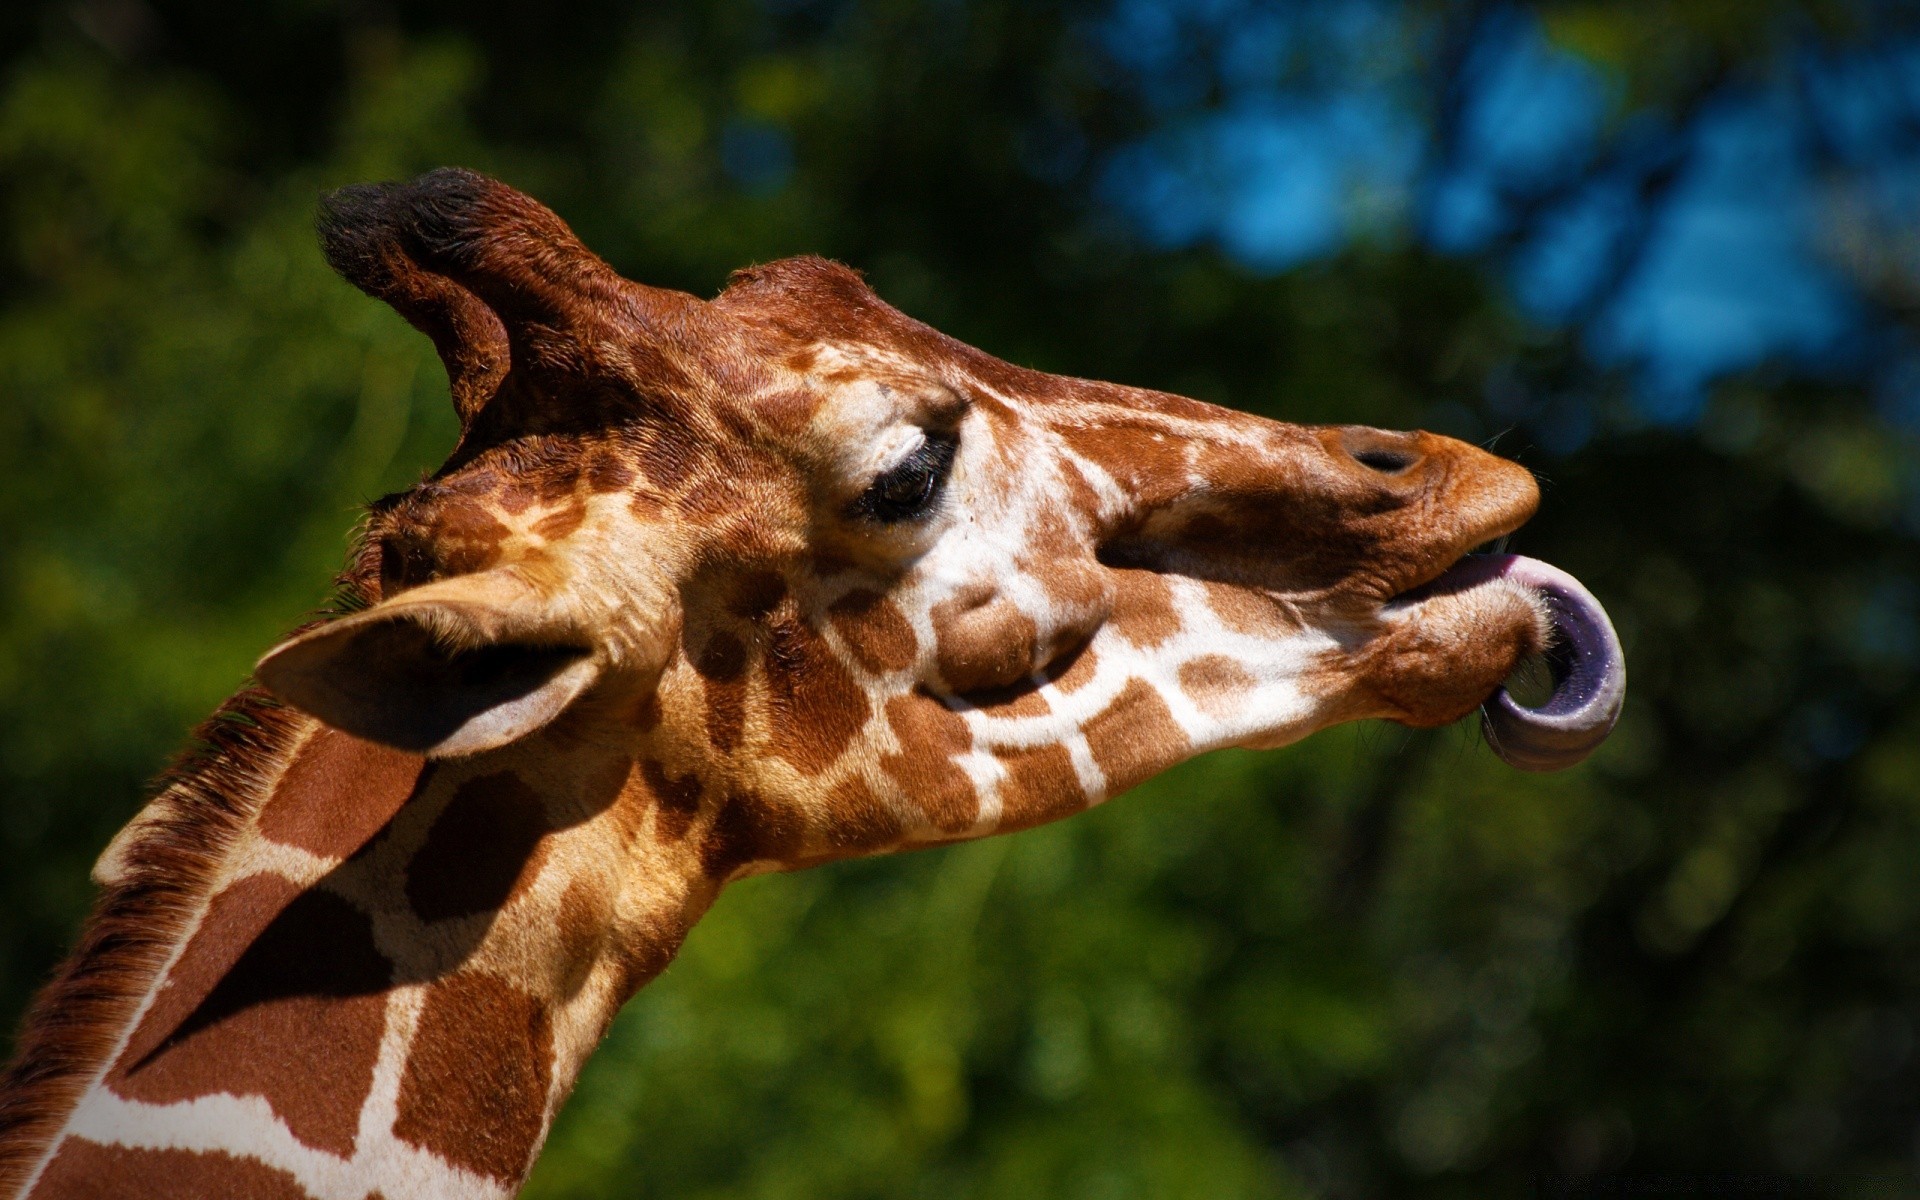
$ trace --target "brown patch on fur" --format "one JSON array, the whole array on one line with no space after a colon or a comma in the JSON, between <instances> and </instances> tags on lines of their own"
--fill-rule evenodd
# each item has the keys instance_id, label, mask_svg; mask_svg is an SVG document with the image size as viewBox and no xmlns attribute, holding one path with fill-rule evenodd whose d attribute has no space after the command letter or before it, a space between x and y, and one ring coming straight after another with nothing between
<instances>
[{"instance_id":1,"label":"brown patch on fur","mask_svg":"<svg viewBox=\"0 0 1920 1200\"><path fill-rule=\"evenodd\" d=\"M456 575L472 573L492 567L500 560L502 544L513 532L479 503L460 499L432 507L430 533L438 575Z\"/></svg>"},{"instance_id":2,"label":"brown patch on fur","mask_svg":"<svg viewBox=\"0 0 1920 1200\"><path fill-rule=\"evenodd\" d=\"M65 1140L32 1193L36 1200L95 1200L126 1195L129 1181L138 1180L140 1200L207 1200L218 1197L234 1200L309 1200L310 1194L288 1173L254 1159L234 1157L223 1152L133 1148L103 1145L76 1136Z\"/></svg>"},{"instance_id":3,"label":"brown patch on fur","mask_svg":"<svg viewBox=\"0 0 1920 1200\"><path fill-rule=\"evenodd\" d=\"M1059 463L1061 481L1065 488L1064 506L1094 521L1101 508L1100 495L1089 481L1078 463L1064 457Z\"/></svg>"},{"instance_id":4,"label":"brown patch on fur","mask_svg":"<svg viewBox=\"0 0 1920 1200\"><path fill-rule=\"evenodd\" d=\"M1029 531L1029 549L1018 562L1021 570L1038 580L1050 599L1060 608L1073 613L1104 611L1108 603L1106 582L1102 570L1087 554L1082 538L1070 522L1056 510L1042 512ZM1070 471L1071 478L1079 479L1078 471Z\"/></svg>"},{"instance_id":5,"label":"brown patch on fur","mask_svg":"<svg viewBox=\"0 0 1920 1200\"><path fill-rule=\"evenodd\" d=\"M1216 717L1223 717L1231 714L1244 696L1255 684L1254 676L1239 662L1223 655L1205 655L1182 664L1178 672L1181 688L1200 710Z\"/></svg>"},{"instance_id":6,"label":"brown patch on fur","mask_svg":"<svg viewBox=\"0 0 1920 1200\"><path fill-rule=\"evenodd\" d=\"M1043 673L1048 682L1065 694L1070 694L1094 679L1098 670L1098 654L1089 642L1049 662Z\"/></svg>"},{"instance_id":7,"label":"brown patch on fur","mask_svg":"<svg viewBox=\"0 0 1920 1200\"><path fill-rule=\"evenodd\" d=\"M577 494L582 471L583 448L576 443L570 450L566 458L555 464L552 469L536 472L529 476L537 486L539 501L548 506L581 503ZM618 420L614 405L608 409L608 420Z\"/></svg>"},{"instance_id":8,"label":"brown patch on fur","mask_svg":"<svg viewBox=\"0 0 1920 1200\"><path fill-rule=\"evenodd\" d=\"M963 595L936 605L931 614L936 640L936 655L941 677L951 690L962 693L1013 684L1033 670L1038 632L1035 622L1011 601L988 591L985 597Z\"/></svg>"},{"instance_id":9,"label":"brown patch on fur","mask_svg":"<svg viewBox=\"0 0 1920 1200\"><path fill-rule=\"evenodd\" d=\"M903 752L882 757L881 768L897 782L908 798L918 804L930 822L946 833L959 833L971 827L978 818L979 801L970 777L952 759L972 747L972 737L964 719L935 698L919 691L890 699L886 707L887 717Z\"/></svg>"},{"instance_id":10,"label":"brown patch on fur","mask_svg":"<svg viewBox=\"0 0 1920 1200\"><path fill-rule=\"evenodd\" d=\"M643 522L649 522L655 520L666 510L667 498L664 494L642 484L631 492L628 506L630 511Z\"/></svg>"},{"instance_id":11,"label":"brown patch on fur","mask_svg":"<svg viewBox=\"0 0 1920 1200\"><path fill-rule=\"evenodd\" d=\"M603 447L596 450L589 456L582 473L582 477L589 491L595 493L608 493L623 490L631 485L635 477L634 469L614 449Z\"/></svg>"},{"instance_id":12,"label":"brown patch on fur","mask_svg":"<svg viewBox=\"0 0 1920 1200\"><path fill-rule=\"evenodd\" d=\"M345 1157L353 1153L359 1112L372 1086L393 967L374 945L371 920L344 900L323 891L307 891L292 899L173 1033L151 1052L141 1053L145 1038L136 1037L105 1082L115 1093L136 1101L165 1105L215 1093L262 1096L302 1143ZM244 924L249 907L274 905L285 882L256 876L241 880L219 897L175 972L186 991L196 988L194 956L217 960L224 956L225 926L236 917Z\"/></svg>"},{"instance_id":13,"label":"brown patch on fur","mask_svg":"<svg viewBox=\"0 0 1920 1200\"><path fill-rule=\"evenodd\" d=\"M491 976L462 971L431 985L410 1051L393 1128L395 1135L476 1173L513 1183L520 1180L545 1127L552 1052L551 1018L545 1006L535 998Z\"/></svg>"},{"instance_id":14,"label":"brown patch on fur","mask_svg":"<svg viewBox=\"0 0 1920 1200\"><path fill-rule=\"evenodd\" d=\"M1175 605L1170 585L1158 573L1142 570L1117 570L1112 572L1115 591L1115 601L1110 623L1127 641L1140 648L1152 650L1180 631L1182 619Z\"/></svg>"},{"instance_id":15,"label":"brown patch on fur","mask_svg":"<svg viewBox=\"0 0 1920 1200\"><path fill-rule=\"evenodd\" d=\"M862 667L877 674L906 670L918 660L919 646L912 626L895 603L879 593L865 589L856 589L834 603L827 616Z\"/></svg>"},{"instance_id":16,"label":"brown patch on fur","mask_svg":"<svg viewBox=\"0 0 1920 1200\"><path fill-rule=\"evenodd\" d=\"M577 499L573 499L564 506L544 516L532 525L531 532L550 541L566 537L582 525L586 516L586 506Z\"/></svg>"},{"instance_id":17,"label":"brown patch on fur","mask_svg":"<svg viewBox=\"0 0 1920 1200\"><path fill-rule=\"evenodd\" d=\"M702 477L678 494L674 506L683 515L699 520L706 520L738 512L745 507L743 503L745 491L738 476L716 474Z\"/></svg>"},{"instance_id":18,"label":"brown patch on fur","mask_svg":"<svg viewBox=\"0 0 1920 1200\"><path fill-rule=\"evenodd\" d=\"M754 404L755 411L768 425L781 434L792 436L804 429L821 406L824 397L811 389L793 388L762 398ZM808 365L811 366L811 352L808 352ZM806 368L798 368L802 373Z\"/></svg>"},{"instance_id":19,"label":"brown patch on fur","mask_svg":"<svg viewBox=\"0 0 1920 1200\"><path fill-rule=\"evenodd\" d=\"M507 476L492 498L502 511L517 517L536 504L548 498L549 493L537 477L514 474Z\"/></svg>"},{"instance_id":20,"label":"brown patch on fur","mask_svg":"<svg viewBox=\"0 0 1920 1200\"><path fill-rule=\"evenodd\" d=\"M234 840L265 798L259 781L278 774L278 764L312 720L277 703L255 688L234 695L193 735L195 749L177 761L159 783L166 791L163 813L125 852L125 878L105 889L84 927L77 947L35 999L20 1028L15 1057L0 1081L0 1194L15 1190L64 1121L103 1058L110 1054L159 969L166 962ZM359 593L365 597L375 560L367 555Z\"/></svg>"},{"instance_id":21,"label":"brown patch on fur","mask_svg":"<svg viewBox=\"0 0 1920 1200\"><path fill-rule=\"evenodd\" d=\"M1064 746L1054 744L994 753L1009 773L999 784L1002 809L999 831L1010 832L1035 826L1084 807L1086 800L1069 752Z\"/></svg>"},{"instance_id":22,"label":"brown patch on fur","mask_svg":"<svg viewBox=\"0 0 1920 1200\"><path fill-rule=\"evenodd\" d=\"M1241 496L1271 494L1300 489L1300 482L1292 477L1299 469L1282 460L1278 460L1265 450L1236 441L1202 440L1194 441L1195 456L1194 471L1207 480L1210 490L1228 495ZM1303 437L1296 448L1304 448L1306 441Z\"/></svg>"},{"instance_id":23,"label":"brown patch on fur","mask_svg":"<svg viewBox=\"0 0 1920 1200\"><path fill-rule=\"evenodd\" d=\"M868 721L872 710L867 696L833 654L820 632L796 617L788 616L769 622L765 664L774 752L805 775L818 775L839 758Z\"/></svg>"},{"instance_id":24,"label":"brown patch on fur","mask_svg":"<svg viewBox=\"0 0 1920 1200\"><path fill-rule=\"evenodd\" d=\"M828 795L824 804L827 842L836 850L848 853L872 853L897 841L903 831L898 817L862 778L855 776L842 781Z\"/></svg>"},{"instance_id":25,"label":"brown patch on fur","mask_svg":"<svg viewBox=\"0 0 1920 1200\"><path fill-rule=\"evenodd\" d=\"M560 900L553 922L553 928L558 940L557 953L561 974L554 991L563 1000L572 998L585 983L598 959L612 924L614 901L609 889L597 880L578 878L569 883Z\"/></svg>"},{"instance_id":26,"label":"brown patch on fur","mask_svg":"<svg viewBox=\"0 0 1920 1200\"><path fill-rule=\"evenodd\" d=\"M746 649L739 639L724 631L713 633L692 658L692 665L703 681L706 711L708 740L714 748L724 752L732 750L739 742L745 725Z\"/></svg>"},{"instance_id":27,"label":"brown patch on fur","mask_svg":"<svg viewBox=\"0 0 1920 1200\"><path fill-rule=\"evenodd\" d=\"M301 892L297 885L276 874L257 874L236 881L210 900L207 912L156 994L140 1025L134 1030L119 1060L123 1071L151 1056L197 1010L261 935Z\"/></svg>"},{"instance_id":28,"label":"brown patch on fur","mask_svg":"<svg viewBox=\"0 0 1920 1200\"><path fill-rule=\"evenodd\" d=\"M425 842L406 867L406 895L417 917L429 923L500 909L531 885L545 862L550 827L539 796L514 774L503 772L476 777L461 784L429 830Z\"/></svg>"},{"instance_id":29,"label":"brown patch on fur","mask_svg":"<svg viewBox=\"0 0 1920 1200\"><path fill-rule=\"evenodd\" d=\"M1254 636L1271 636L1276 630L1293 628L1294 623L1278 605L1258 592L1248 588L1216 581L1202 581L1208 605L1225 626L1233 631Z\"/></svg>"},{"instance_id":30,"label":"brown patch on fur","mask_svg":"<svg viewBox=\"0 0 1920 1200\"><path fill-rule=\"evenodd\" d=\"M1189 740L1156 690L1146 682L1135 677L1107 707L1088 721L1084 730L1093 757L1107 777L1109 795L1116 795L1176 761L1190 748Z\"/></svg>"},{"instance_id":31,"label":"brown patch on fur","mask_svg":"<svg viewBox=\"0 0 1920 1200\"><path fill-rule=\"evenodd\" d=\"M681 422L666 421L647 424L644 437L638 440L633 461L655 490L668 495L678 491L710 455L696 433Z\"/></svg>"},{"instance_id":32,"label":"brown patch on fur","mask_svg":"<svg viewBox=\"0 0 1920 1200\"><path fill-rule=\"evenodd\" d=\"M704 786L697 773L691 772L680 778L671 777L657 760L645 758L640 765L644 785L655 799L654 838L661 842L675 842L684 838L691 823L698 813Z\"/></svg>"},{"instance_id":33,"label":"brown patch on fur","mask_svg":"<svg viewBox=\"0 0 1920 1200\"><path fill-rule=\"evenodd\" d=\"M359 739L329 727L321 727L302 745L259 813L257 829L264 838L327 858L344 859L360 849L430 778L424 758Z\"/></svg>"},{"instance_id":34,"label":"brown patch on fur","mask_svg":"<svg viewBox=\"0 0 1920 1200\"><path fill-rule=\"evenodd\" d=\"M799 813L781 804L770 802L753 792L742 791L731 795L720 807L702 842L700 852L703 869L711 878L723 879L745 864L758 861L784 862L796 855L804 835L803 818Z\"/></svg>"},{"instance_id":35,"label":"brown patch on fur","mask_svg":"<svg viewBox=\"0 0 1920 1200\"><path fill-rule=\"evenodd\" d=\"M653 817L658 801L646 783L641 760L628 761L625 773L613 790L614 794L604 810L618 839L619 850L624 853L631 848ZM601 803L596 792L589 805Z\"/></svg>"},{"instance_id":36,"label":"brown patch on fur","mask_svg":"<svg viewBox=\"0 0 1920 1200\"><path fill-rule=\"evenodd\" d=\"M736 616L746 621L758 621L764 619L787 597L786 581L776 571L758 570L747 573L736 582L727 609Z\"/></svg>"},{"instance_id":37,"label":"brown patch on fur","mask_svg":"<svg viewBox=\"0 0 1920 1200\"><path fill-rule=\"evenodd\" d=\"M1058 431L1071 449L1100 467L1134 498L1135 503L1143 509L1159 506L1188 490L1188 468L1184 440L1154 424L1137 420L1116 419L1094 426L1059 426Z\"/></svg>"}]
</instances>

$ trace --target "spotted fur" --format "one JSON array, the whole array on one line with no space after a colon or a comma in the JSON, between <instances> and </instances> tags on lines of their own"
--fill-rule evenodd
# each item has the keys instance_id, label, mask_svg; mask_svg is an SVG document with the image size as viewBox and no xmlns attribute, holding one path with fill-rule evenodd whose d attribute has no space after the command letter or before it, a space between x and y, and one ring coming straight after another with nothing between
<instances>
[{"instance_id":1,"label":"spotted fur","mask_svg":"<svg viewBox=\"0 0 1920 1200\"><path fill-rule=\"evenodd\" d=\"M260 678L309 712L243 691L100 862L105 893L77 951L35 1007L0 1095L0 1194L57 1197L155 1193L333 1199L506 1196L523 1180L574 1077L622 1003L661 970L725 883L748 874L1024 829L1092 806L1187 757L1223 745L1277 745L1362 716L1438 724L1472 709L1545 634L1537 600L1505 583L1420 590L1471 548L1524 522L1538 497L1526 471L1444 437L1280 424L1174 396L1026 371L954 341L888 307L847 267L807 257L745 270L711 303L623 281L535 201L477 174L448 171L335 194L322 211L322 246L335 268L429 334L445 360L464 435L447 465L417 488L373 505L343 614L301 632L263 659ZM911 463L952 464L921 481Z\"/></svg>"}]
</instances>

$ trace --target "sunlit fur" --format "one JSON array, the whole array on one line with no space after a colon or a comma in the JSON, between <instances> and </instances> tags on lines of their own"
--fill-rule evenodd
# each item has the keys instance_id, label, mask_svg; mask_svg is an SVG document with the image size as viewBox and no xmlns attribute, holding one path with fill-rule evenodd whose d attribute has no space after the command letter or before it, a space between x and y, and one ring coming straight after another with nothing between
<instances>
[{"instance_id":1,"label":"sunlit fur","mask_svg":"<svg viewBox=\"0 0 1920 1200\"><path fill-rule=\"evenodd\" d=\"M101 857L101 915L30 1021L0 1102L0 1191L79 1196L159 1173L246 1195L505 1196L519 1184L580 1067L622 1002L664 966L725 883L743 875L1020 829L1075 813L1207 748L1282 745L1334 723L1375 716L1429 726L1469 713L1547 633L1538 599L1506 582L1421 590L1472 548L1525 522L1538 498L1527 471L1433 434L1287 425L1164 394L1025 371L951 340L886 306L846 267L798 258L744 272L712 303L620 280L531 199L464 171L336 196L322 223L330 259L436 339L465 431L448 465L414 490L376 504L343 590L352 614L311 627L262 661L262 681L367 741L261 699L246 702L260 729L193 761ZM880 524L855 501L928 430L956 433L960 445L940 500L923 517ZM363 983L334 987L318 952Z\"/></svg>"}]
</instances>

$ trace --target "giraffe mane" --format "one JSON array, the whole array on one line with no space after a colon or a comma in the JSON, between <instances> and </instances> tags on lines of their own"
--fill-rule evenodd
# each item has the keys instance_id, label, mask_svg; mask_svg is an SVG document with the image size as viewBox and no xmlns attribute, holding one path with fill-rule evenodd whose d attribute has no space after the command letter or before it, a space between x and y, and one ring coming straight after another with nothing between
<instances>
[{"instance_id":1,"label":"giraffe mane","mask_svg":"<svg viewBox=\"0 0 1920 1200\"><path fill-rule=\"evenodd\" d=\"M261 767L290 755L307 718L249 682L190 733L187 745L148 787L153 818L126 847L123 871L104 887L83 924L80 942L34 999L20 1022L12 1061L0 1075L0 1196L24 1185L39 1156L116 1045L214 883L224 856L269 795L271 773ZM356 569L338 579L334 600L314 616L315 620L363 609L369 604L365 546L355 550Z\"/></svg>"}]
</instances>

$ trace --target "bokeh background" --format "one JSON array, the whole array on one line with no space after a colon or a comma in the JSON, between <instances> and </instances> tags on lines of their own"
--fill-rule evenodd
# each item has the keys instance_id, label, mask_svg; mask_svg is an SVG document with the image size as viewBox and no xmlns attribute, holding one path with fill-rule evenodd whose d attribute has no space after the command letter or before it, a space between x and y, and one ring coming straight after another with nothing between
<instances>
[{"instance_id":1,"label":"bokeh background","mask_svg":"<svg viewBox=\"0 0 1920 1200\"><path fill-rule=\"evenodd\" d=\"M1496 447L1540 474L1546 506L1512 546L1573 569L1610 605L1631 656L1631 699L1616 737L1583 768L1543 778L1503 768L1471 728L1347 727L1286 751L1206 757L1076 821L987 843L747 882L727 894L668 973L627 1008L555 1129L531 1197L1475 1197L1526 1194L1543 1173L1749 1170L1813 1179L1827 1193L1909 1194L1920 1144L1920 26L1913 6L1872 0L1263 4L1240 0L594 0L551 6L471 0L14 0L0 12L0 1028L62 954L89 899L86 868L190 726L245 677L254 656L327 594L361 504L436 465L456 429L427 341L323 269L309 227L321 189L453 163L486 169L547 200L627 275L711 295L734 267L802 251L846 260L900 307L1000 356L1046 369L1164 388L1288 419L1432 428Z\"/></svg>"}]
</instances>

